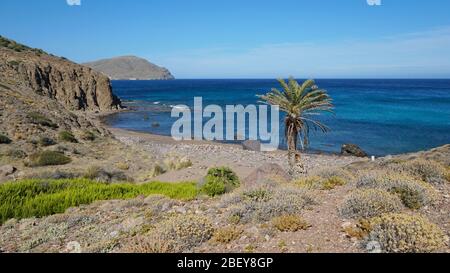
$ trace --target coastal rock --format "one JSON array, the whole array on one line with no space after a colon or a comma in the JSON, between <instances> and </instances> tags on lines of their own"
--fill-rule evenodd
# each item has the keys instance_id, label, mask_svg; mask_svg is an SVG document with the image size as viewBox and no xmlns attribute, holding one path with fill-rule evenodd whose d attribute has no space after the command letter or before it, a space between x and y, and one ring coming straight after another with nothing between
<instances>
[{"instance_id":1,"label":"coastal rock","mask_svg":"<svg viewBox=\"0 0 450 273\"><path fill-rule=\"evenodd\" d=\"M258 185L263 184L269 182L288 182L292 179L282 167L277 164L272 163L268 163L256 169L248 176L242 181L246 185Z\"/></svg>"},{"instance_id":2,"label":"coastal rock","mask_svg":"<svg viewBox=\"0 0 450 273\"><path fill-rule=\"evenodd\" d=\"M363 151L360 147L355 144L344 144L341 149L341 153L342 155L351 156L362 157L366 157L368 156L366 152Z\"/></svg>"},{"instance_id":3,"label":"coastal rock","mask_svg":"<svg viewBox=\"0 0 450 273\"><path fill-rule=\"evenodd\" d=\"M25 46L15 43L17 48L13 50L6 46L0 48L0 81L21 88L27 88L31 89L36 93L44 97L57 101L63 105L69 110L104 111L112 110L121 108L119 99L113 95L110 80L104 75L89 68L72 62L64 58L60 58L46 53L42 50L32 49ZM5 38L0 37L2 44L10 44L14 42Z\"/></svg>"},{"instance_id":4,"label":"coastal rock","mask_svg":"<svg viewBox=\"0 0 450 273\"><path fill-rule=\"evenodd\" d=\"M112 79L117 80L171 80L175 78L173 76L168 69L161 67L151 63L145 59L134 56L125 56L108 59L105 59L83 64L89 67L106 75Z\"/></svg>"},{"instance_id":5,"label":"coastal rock","mask_svg":"<svg viewBox=\"0 0 450 273\"><path fill-rule=\"evenodd\" d=\"M17 169L11 165L3 165L5 166L0 166L0 177L5 177L10 175L16 172Z\"/></svg>"},{"instance_id":6,"label":"coastal rock","mask_svg":"<svg viewBox=\"0 0 450 273\"><path fill-rule=\"evenodd\" d=\"M261 150L261 143L260 141L252 140L247 140L242 143L243 149L246 150L260 152Z\"/></svg>"}]
</instances>

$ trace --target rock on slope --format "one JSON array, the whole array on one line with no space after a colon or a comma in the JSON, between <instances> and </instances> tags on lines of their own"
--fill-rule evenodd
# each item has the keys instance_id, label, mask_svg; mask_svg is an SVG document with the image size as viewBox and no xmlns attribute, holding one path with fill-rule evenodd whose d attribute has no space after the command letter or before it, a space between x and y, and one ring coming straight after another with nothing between
<instances>
[{"instance_id":1,"label":"rock on slope","mask_svg":"<svg viewBox=\"0 0 450 273\"><path fill-rule=\"evenodd\" d=\"M144 59L133 56L123 56L114 58L101 60L83 64L103 73L108 76L112 79L117 80L126 80L130 79L145 80L170 80L174 79L173 75L165 68L160 67L151 63Z\"/></svg>"},{"instance_id":2,"label":"rock on slope","mask_svg":"<svg viewBox=\"0 0 450 273\"><path fill-rule=\"evenodd\" d=\"M87 67L76 64L65 59L49 55L41 50L32 49L4 38L0 37L0 82L14 89L20 89L27 88L31 89L36 93L45 97L56 100L70 110L98 110L103 111L116 109L120 108L120 102L118 98L113 95L109 79L103 75Z\"/></svg>"},{"instance_id":3,"label":"rock on slope","mask_svg":"<svg viewBox=\"0 0 450 273\"><path fill-rule=\"evenodd\" d=\"M6 135L14 141L24 141L24 145L33 138L43 136L55 138L60 130L68 130L75 133L90 130L104 135L108 132L100 126L95 125L93 121L89 119L88 114L93 111L109 111L121 108L119 99L113 95L109 79L103 75L89 68L71 62L65 59L50 55L39 49L33 49L4 38L0 36L0 134Z\"/></svg>"}]
</instances>

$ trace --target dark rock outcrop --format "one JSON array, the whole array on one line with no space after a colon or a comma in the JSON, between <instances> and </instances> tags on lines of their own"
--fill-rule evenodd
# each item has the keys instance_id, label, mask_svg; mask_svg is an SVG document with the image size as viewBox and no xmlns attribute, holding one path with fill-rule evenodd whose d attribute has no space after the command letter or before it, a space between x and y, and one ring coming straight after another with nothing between
<instances>
[{"instance_id":1,"label":"dark rock outcrop","mask_svg":"<svg viewBox=\"0 0 450 273\"><path fill-rule=\"evenodd\" d=\"M368 156L366 152L363 151L360 147L355 144L344 144L341 149L341 154L347 156L366 157Z\"/></svg>"}]
</instances>

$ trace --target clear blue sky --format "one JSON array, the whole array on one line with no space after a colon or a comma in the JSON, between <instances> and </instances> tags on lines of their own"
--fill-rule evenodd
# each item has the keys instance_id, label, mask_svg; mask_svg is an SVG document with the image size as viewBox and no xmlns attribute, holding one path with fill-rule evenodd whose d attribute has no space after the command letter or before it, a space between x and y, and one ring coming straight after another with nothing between
<instances>
[{"instance_id":1,"label":"clear blue sky","mask_svg":"<svg viewBox=\"0 0 450 273\"><path fill-rule=\"evenodd\" d=\"M382 6L369 6L365 0L219 0L81 0L81 6L69 6L66 0L0 0L0 34L31 46L80 62L122 55L135 55L144 57L157 64L167 67L179 78L270 78L291 75L299 77L330 78L370 78L385 77L396 78L427 77L450 78L450 0L382 0Z\"/></svg>"}]
</instances>

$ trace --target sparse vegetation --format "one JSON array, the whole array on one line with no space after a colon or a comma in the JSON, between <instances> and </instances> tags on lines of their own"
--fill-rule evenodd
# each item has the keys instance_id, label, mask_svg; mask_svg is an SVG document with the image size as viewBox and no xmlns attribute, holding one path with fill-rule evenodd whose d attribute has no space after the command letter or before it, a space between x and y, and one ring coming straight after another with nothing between
<instances>
[{"instance_id":1,"label":"sparse vegetation","mask_svg":"<svg viewBox=\"0 0 450 273\"><path fill-rule=\"evenodd\" d=\"M58 136L60 141L74 143L78 143L78 141L75 137L71 132L67 131L64 130L64 131L59 132Z\"/></svg>"},{"instance_id":2,"label":"sparse vegetation","mask_svg":"<svg viewBox=\"0 0 450 273\"><path fill-rule=\"evenodd\" d=\"M229 168L225 167L221 167L219 168L213 168L209 170L207 175L205 178L205 183L202 187L202 191L208 195L212 197L224 194L225 193L230 192L236 188L240 185L239 179L235 173Z\"/></svg>"},{"instance_id":3,"label":"sparse vegetation","mask_svg":"<svg viewBox=\"0 0 450 273\"><path fill-rule=\"evenodd\" d=\"M192 165L192 161L185 157L174 156L170 156L164 160L164 162L165 165L169 171L176 170L180 170L191 167Z\"/></svg>"},{"instance_id":4,"label":"sparse vegetation","mask_svg":"<svg viewBox=\"0 0 450 273\"><path fill-rule=\"evenodd\" d=\"M444 167L439 163L431 160L417 159L416 160L410 161L404 163L391 165L390 168L398 172L403 172L423 181L427 182L431 184L441 184L446 181L445 177L446 171Z\"/></svg>"},{"instance_id":5,"label":"sparse vegetation","mask_svg":"<svg viewBox=\"0 0 450 273\"><path fill-rule=\"evenodd\" d=\"M41 217L63 212L68 208L85 204L89 204L97 200L128 199L134 198L140 195L150 195L157 194L166 196L170 198L185 200L189 200L195 198L198 192L195 183L164 183L156 182L139 185L129 184L109 184L83 179L68 179L64 180L27 180L7 183L0 185L0 223L12 218L20 219L31 217Z\"/></svg>"},{"instance_id":6,"label":"sparse vegetation","mask_svg":"<svg viewBox=\"0 0 450 273\"><path fill-rule=\"evenodd\" d=\"M81 139L85 141L93 141L97 138L95 134L91 131L86 130L82 132Z\"/></svg>"},{"instance_id":7,"label":"sparse vegetation","mask_svg":"<svg viewBox=\"0 0 450 273\"><path fill-rule=\"evenodd\" d=\"M417 209L435 202L437 198L436 190L430 185L422 181L416 179L404 174L393 173L392 171L373 171L369 172L365 172L360 174L356 181L358 188L368 188L381 189L398 195L406 207L413 209Z\"/></svg>"},{"instance_id":8,"label":"sparse vegetation","mask_svg":"<svg viewBox=\"0 0 450 273\"><path fill-rule=\"evenodd\" d=\"M117 171L107 171L104 169L98 166L90 166L86 171L83 176L83 178L100 182L130 182L130 180L123 172Z\"/></svg>"},{"instance_id":9,"label":"sparse vegetation","mask_svg":"<svg viewBox=\"0 0 450 273\"><path fill-rule=\"evenodd\" d=\"M36 112L32 112L28 114L28 118L30 122L30 123L47 127L55 129L58 128L58 125L52 121L52 120L40 113Z\"/></svg>"},{"instance_id":10,"label":"sparse vegetation","mask_svg":"<svg viewBox=\"0 0 450 273\"><path fill-rule=\"evenodd\" d=\"M1 134L0 135L0 144L9 144L13 141L5 135Z\"/></svg>"},{"instance_id":11,"label":"sparse vegetation","mask_svg":"<svg viewBox=\"0 0 450 273\"><path fill-rule=\"evenodd\" d=\"M46 54L46 52L40 49L31 48L27 46L20 44L12 40L7 39L1 36L0 37L0 47L2 47L10 49L15 51L18 52L28 51L33 52L37 54Z\"/></svg>"},{"instance_id":12,"label":"sparse vegetation","mask_svg":"<svg viewBox=\"0 0 450 273\"><path fill-rule=\"evenodd\" d=\"M373 189L366 190L359 190L351 194L345 201L343 205L340 209L341 214L346 217L355 218L364 218L373 217L381 215L385 213L394 212L398 212L402 210L403 206L401 200L395 195L390 193L383 190Z\"/></svg>"},{"instance_id":13,"label":"sparse vegetation","mask_svg":"<svg viewBox=\"0 0 450 273\"><path fill-rule=\"evenodd\" d=\"M384 252L397 253L427 253L442 250L446 243L447 239L443 231L438 227L421 216L401 214L397 214L386 214L370 220L371 230L367 240L378 242Z\"/></svg>"},{"instance_id":14,"label":"sparse vegetation","mask_svg":"<svg viewBox=\"0 0 450 273\"><path fill-rule=\"evenodd\" d=\"M238 193L232 196L229 203L231 207L230 210L229 217L241 223L256 222L266 222L276 217L288 214L296 215L304 208L315 203L311 195L307 191L288 187L290 188L261 189L268 192L264 194L264 198L250 198L251 195L244 193Z\"/></svg>"},{"instance_id":15,"label":"sparse vegetation","mask_svg":"<svg viewBox=\"0 0 450 273\"><path fill-rule=\"evenodd\" d=\"M33 154L29 156L29 160L26 163L27 166L31 167L52 166L63 165L67 164L71 162L71 159L63 154L63 153L52 151L45 151L41 152L38 152Z\"/></svg>"},{"instance_id":16,"label":"sparse vegetation","mask_svg":"<svg viewBox=\"0 0 450 273\"><path fill-rule=\"evenodd\" d=\"M296 181L295 180L295 185L301 188L310 189L327 190L331 190L336 188L336 187L345 185L347 182L345 179L338 176L333 176L326 178L321 177L317 176L309 176L311 177L302 178Z\"/></svg>"},{"instance_id":17,"label":"sparse vegetation","mask_svg":"<svg viewBox=\"0 0 450 273\"><path fill-rule=\"evenodd\" d=\"M165 173L166 173L166 171L162 166L158 164L154 164L150 172L149 176L152 178L159 176Z\"/></svg>"},{"instance_id":18,"label":"sparse vegetation","mask_svg":"<svg viewBox=\"0 0 450 273\"><path fill-rule=\"evenodd\" d=\"M280 231L285 232L296 232L300 230L305 230L311 227L304 219L297 215L281 215L283 216L275 217L272 221L272 223L274 227Z\"/></svg>"},{"instance_id":19,"label":"sparse vegetation","mask_svg":"<svg viewBox=\"0 0 450 273\"><path fill-rule=\"evenodd\" d=\"M216 230L213 235L212 240L216 242L226 244L238 239L239 239L243 232L242 228L241 228L234 226L229 226L227 227L221 228Z\"/></svg>"},{"instance_id":20,"label":"sparse vegetation","mask_svg":"<svg viewBox=\"0 0 450 273\"><path fill-rule=\"evenodd\" d=\"M156 224L154 228L149 233L139 237L126 246L124 247L125 252L142 253L180 253L199 245L204 242L208 241L212 237L214 230L209 220L205 217L189 214L185 215L179 215L173 216Z\"/></svg>"}]
</instances>

